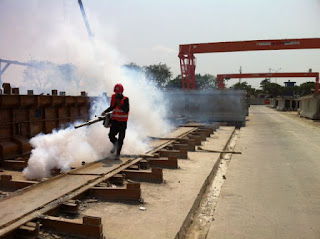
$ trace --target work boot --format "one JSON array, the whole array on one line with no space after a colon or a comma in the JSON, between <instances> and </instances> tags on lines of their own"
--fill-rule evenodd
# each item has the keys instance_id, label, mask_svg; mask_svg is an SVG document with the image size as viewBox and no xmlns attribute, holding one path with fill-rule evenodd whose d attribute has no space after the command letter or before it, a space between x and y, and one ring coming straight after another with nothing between
<instances>
[{"instance_id":1,"label":"work boot","mask_svg":"<svg viewBox=\"0 0 320 239\"><path fill-rule=\"evenodd\" d=\"M115 159L116 160L120 160L120 154L116 154Z\"/></svg>"},{"instance_id":2,"label":"work boot","mask_svg":"<svg viewBox=\"0 0 320 239\"><path fill-rule=\"evenodd\" d=\"M113 145L113 147L110 151L111 154L114 154L117 149L118 145L118 142L115 142Z\"/></svg>"}]
</instances>

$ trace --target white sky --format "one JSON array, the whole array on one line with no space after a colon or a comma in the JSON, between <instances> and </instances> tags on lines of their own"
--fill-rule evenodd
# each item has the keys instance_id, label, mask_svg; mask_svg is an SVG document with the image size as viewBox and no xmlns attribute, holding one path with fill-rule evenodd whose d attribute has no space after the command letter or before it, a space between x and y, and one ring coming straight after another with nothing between
<instances>
[{"instance_id":1,"label":"white sky","mask_svg":"<svg viewBox=\"0 0 320 239\"><path fill-rule=\"evenodd\" d=\"M103 38L115 45L118 50L128 61L143 65L166 63L172 70L174 77L180 73L178 54L179 44L227 41L247 40L320 37L320 0L178 0L163 0L159 1L143 0L82 0L92 29L95 35ZM23 61L32 59L41 60L48 60L58 63L70 62L69 46L57 49L53 40L58 29L65 25L71 25L80 38L87 42L88 38L77 0L0 0L0 58ZM196 73L206 74L238 73L241 65L243 73L260 72L268 72L270 68L284 72L297 72L306 71L311 68L315 71L320 71L320 49L314 50L299 50L255 52L221 53L196 55L197 59ZM3 76L3 81L18 84L23 68L19 66L10 66ZM255 87L259 87L259 83L262 79L247 79L246 81ZM277 83L281 83L288 79L278 79ZM307 80L291 79L300 83ZM232 79L229 84L237 81Z\"/></svg>"}]
</instances>

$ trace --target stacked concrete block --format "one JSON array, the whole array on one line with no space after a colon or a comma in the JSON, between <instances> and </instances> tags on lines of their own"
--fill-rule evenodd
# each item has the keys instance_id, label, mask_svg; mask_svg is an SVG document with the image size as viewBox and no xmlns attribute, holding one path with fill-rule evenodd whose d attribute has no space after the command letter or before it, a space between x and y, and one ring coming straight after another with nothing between
<instances>
[{"instance_id":1,"label":"stacked concrete block","mask_svg":"<svg viewBox=\"0 0 320 239\"><path fill-rule=\"evenodd\" d=\"M298 100L296 98L292 97L279 97L277 98L278 104L276 108L276 109L280 111L296 111L298 107Z\"/></svg>"},{"instance_id":2,"label":"stacked concrete block","mask_svg":"<svg viewBox=\"0 0 320 239\"><path fill-rule=\"evenodd\" d=\"M279 103L279 98L275 98L271 99L270 107L271 106L273 108L277 108Z\"/></svg>"},{"instance_id":3,"label":"stacked concrete block","mask_svg":"<svg viewBox=\"0 0 320 239\"><path fill-rule=\"evenodd\" d=\"M299 99L299 107L298 111L299 115L310 119L320 119L320 96L315 94L311 94L311 95L304 96L300 98Z\"/></svg>"},{"instance_id":4,"label":"stacked concrete block","mask_svg":"<svg viewBox=\"0 0 320 239\"><path fill-rule=\"evenodd\" d=\"M278 100L278 105L276 109L280 111L286 111L290 110L290 99L289 99L286 97L279 97Z\"/></svg>"},{"instance_id":5,"label":"stacked concrete block","mask_svg":"<svg viewBox=\"0 0 320 239\"><path fill-rule=\"evenodd\" d=\"M297 111L299 107L299 102L300 104L299 99L293 99L291 103L292 103L292 109L293 111Z\"/></svg>"},{"instance_id":6,"label":"stacked concrete block","mask_svg":"<svg viewBox=\"0 0 320 239\"><path fill-rule=\"evenodd\" d=\"M278 103L277 99L275 98L271 98L270 100L270 104L267 106L274 108L276 108Z\"/></svg>"}]
</instances>

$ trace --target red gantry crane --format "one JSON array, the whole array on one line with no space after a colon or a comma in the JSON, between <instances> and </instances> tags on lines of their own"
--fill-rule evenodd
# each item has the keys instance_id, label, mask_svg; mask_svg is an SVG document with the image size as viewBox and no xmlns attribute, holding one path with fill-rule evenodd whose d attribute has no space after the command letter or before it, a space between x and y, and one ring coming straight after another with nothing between
<instances>
[{"instance_id":1,"label":"red gantry crane","mask_svg":"<svg viewBox=\"0 0 320 239\"><path fill-rule=\"evenodd\" d=\"M179 50L180 66L182 78L182 89L195 89L195 75L196 61L195 54L206 53L228 52L251 51L273 50L308 49L320 49L320 38L307 38L305 39L294 39L272 40L260 40L246 41L224 42L208 43L188 44L184 44L179 46Z\"/></svg>"},{"instance_id":2,"label":"red gantry crane","mask_svg":"<svg viewBox=\"0 0 320 239\"><path fill-rule=\"evenodd\" d=\"M218 74L217 77L218 89L220 89L220 90L225 88L224 80L226 79L235 78L284 78L301 78L314 77L316 81L315 89L315 93L319 95L319 72L292 72L288 73L255 73L235 74Z\"/></svg>"}]
</instances>

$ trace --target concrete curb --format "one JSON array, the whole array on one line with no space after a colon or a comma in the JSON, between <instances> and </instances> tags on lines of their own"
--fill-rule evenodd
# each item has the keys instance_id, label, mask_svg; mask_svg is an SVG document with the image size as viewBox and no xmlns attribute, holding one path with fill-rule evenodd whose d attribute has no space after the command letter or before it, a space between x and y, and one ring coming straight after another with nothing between
<instances>
[{"instance_id":1,"label":"concrete curb","mask_svg":"<svg viewBox=\"0 0 320 239\"><path fill-rule=\"evenodd\" d=\"M207 177L202 186L192 206L180 229L177 233L175 237L175 239L181 239L185 238L186 234L187 231L189 227L193 220L192 219L195 212L199 206L203 195L204 195L208 186L212 181L216 175L221 161L222 155L224 153L220 153L219 159L217 160L212 169L210 173ZM223 150L225 150L230 142L235 133L236 129L235 127L231 134L224 147Z\"/></svg>"}]
</instances>

